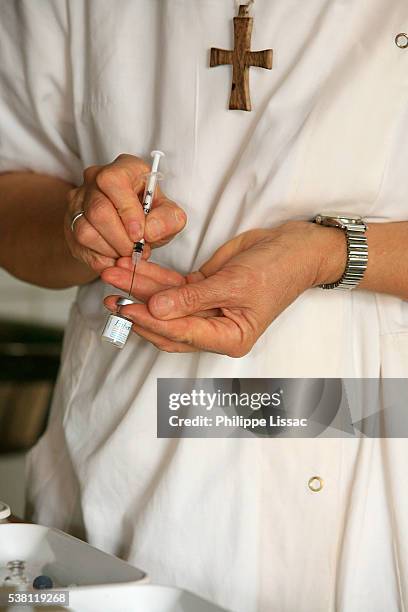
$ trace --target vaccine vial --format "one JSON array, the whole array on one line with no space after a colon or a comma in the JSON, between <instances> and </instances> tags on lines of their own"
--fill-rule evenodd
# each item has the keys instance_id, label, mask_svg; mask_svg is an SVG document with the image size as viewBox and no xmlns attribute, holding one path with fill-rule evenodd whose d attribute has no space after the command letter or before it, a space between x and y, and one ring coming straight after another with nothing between
<instances>
[{"instance_id":1,"label":"vaccine vial","mask_svg":"<svg viewBox=\"0 0 408 612\"><path fill-rule=\"evenodd\" d=\"M14 560L7 563L7 567L9 571L8 575L4 578L3 587L14 587L20 590L28 588L28 579L25 572L26 565L24 561L18 560Z\"/></svg>"},{"instance_id":2,"label":"vaccine vial","mask_svg":"<svg viewBox=\"0 0 408 612\"><path fill-rule=\"evenodd\" d=\"M0 502L0 524L3 523L7 523L8 519L11 515L11 510L9 506L5 503L1 501Z\"/></svg>"},{"instance_id":3,"label":"vaccine vial","mask_svg":"<svg viewBox=\"0 0 408 612\"><path fill-rule=\"evenodd\" d=\"M125 305L134 304L134 301L128 298L118 298L117 304L118 312L109 316L103 329L102 334L102 338L103 340L112 344L120 349L124 347L131 331L132 325L132 321L120 314L120 307Z\"/></svg>"}]
</instances>

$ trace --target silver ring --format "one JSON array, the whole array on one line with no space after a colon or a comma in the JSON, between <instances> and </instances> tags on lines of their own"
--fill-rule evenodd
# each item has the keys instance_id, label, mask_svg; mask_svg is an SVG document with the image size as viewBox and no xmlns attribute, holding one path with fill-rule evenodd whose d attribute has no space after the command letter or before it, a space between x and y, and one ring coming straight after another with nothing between
<instances>
[{"instance_id":1,"label":"silver ring","mask_svg":"<svg viewBox=\"0 0 408 612\"><path fill-rule=\"evenodd\" d=\"M73 233L74 229L74 226L77 220L85 214L86 213L82 210L81 210L74 215L71 221L71 230Z\"/></svg>"}]
</instances>

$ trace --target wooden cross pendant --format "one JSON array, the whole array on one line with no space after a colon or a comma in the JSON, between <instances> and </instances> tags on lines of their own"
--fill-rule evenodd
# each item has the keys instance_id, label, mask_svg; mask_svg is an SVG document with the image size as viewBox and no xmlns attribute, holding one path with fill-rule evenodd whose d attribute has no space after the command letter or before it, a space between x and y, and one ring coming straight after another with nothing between
<instances>
[{"instance_id":1,"label":"wooden cross pendant","mask_svg":"<svg viewBox=\"0 0 408 612\"><path fill-rule=\"evenodd\" d=\"M271 49L260 51L251 51L251 40L253 25L253 18L248 16L248 5L240 5L238 16L234 18L234 50L224 50L216 48L211 48L210 67L213 67L228 64L233 66L232 85L229 105L229 109L251 111L251 106L249 83L249 67L254 66L268 69L272 69L272 64L273 52Z\"/></svg>"}]
</instances>

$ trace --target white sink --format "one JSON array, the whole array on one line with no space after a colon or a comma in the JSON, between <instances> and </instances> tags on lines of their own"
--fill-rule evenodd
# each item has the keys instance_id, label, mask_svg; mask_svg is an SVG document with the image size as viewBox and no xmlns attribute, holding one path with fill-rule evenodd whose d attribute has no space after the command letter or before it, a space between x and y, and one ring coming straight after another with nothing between
<instances>
[{"instance_id":1,"label":"white sink","mask_svg":"<svg viewBox=\"0 0 408 612\"><path fill-rule=\"evenodd\" d=\"M70 601L69 610L76 612L177 612L227 612L222 609L188 592L176 588L147 584L147 577L144 572L113 556L105 553L75 538L55 529L29 524L7 524L0 524L0 582L7 571L5 567L8 561L20 559L26 561L27 573L30 579L41 574L50 575L56 588L68 588Z\"/></svg>"},{"instance_id":2,"label":"white sink","mask_svg":"<svg viewBox=\"0 0 408 612\"><path fill-rule=\"evenodd\" d=\"M226 610L208 602L188 592L177 588L146 584L127 584L76 589L70 590L70 610L77 612L193 612L227 612Z\"/></svg>"}]
</instances>

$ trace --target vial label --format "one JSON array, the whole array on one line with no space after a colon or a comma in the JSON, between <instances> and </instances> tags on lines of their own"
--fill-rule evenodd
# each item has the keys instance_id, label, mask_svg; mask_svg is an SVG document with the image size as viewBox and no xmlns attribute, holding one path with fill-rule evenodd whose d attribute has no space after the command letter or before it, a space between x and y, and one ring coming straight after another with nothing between
<instances>
[{"instance_id":1,"label":"vial label","mask_svg":"<svg viewBox=\"0 0 408 612\"><path fill-rule=\"evenodd\" d=\"M119 316L115 315L110 315L103 331L103 336L109 339L113 342L119 343L123 345L125 344L131 330L132 322Z\"/></svg>"}]
</instances>

